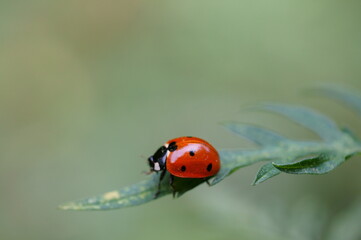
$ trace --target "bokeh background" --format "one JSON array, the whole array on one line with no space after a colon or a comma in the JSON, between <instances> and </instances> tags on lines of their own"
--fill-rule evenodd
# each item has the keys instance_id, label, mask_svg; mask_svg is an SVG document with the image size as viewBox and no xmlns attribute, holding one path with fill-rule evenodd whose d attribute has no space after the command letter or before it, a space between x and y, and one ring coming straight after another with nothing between
<instances>
[{"instance_id":1,"label":"bokeh background","mask_svg":"<svg viewBox=\"0 0 361 240\"><path fill-rule=\"evenodd\" d=\"M244 106L264 101L275 101L306 105L317 109L361 135L360 119L356 114L335 101L306 93L320 83L338 83L361 91L361 58L361 1L310 1L263 0L223 1L147 1L143 0L101 1L49 1L31 0L27 1L0 1L0 239L88 239L326 239L343 239L350 228L357 231L361 223L357 219L346 224L341 221L359 210L361 183L360 178L361 158L355 157L329 174L321 176L299 176L283 174L257 186L250 186L260 164L244 168L214 187L201 186L176 200L166 197L142 206L107 212L66 212L55 209L63 202L93 195L138 182L146 178L141 172L147 170L146 157L169 138L185 135L199 136L206 139L219 149L236 147L249 148L254 146L222 129L217 123L227 120L256 123L278 131L291 138L314 139L313 134L286 120L269 114L243 111Z\"/></svg>"}]
</instances>

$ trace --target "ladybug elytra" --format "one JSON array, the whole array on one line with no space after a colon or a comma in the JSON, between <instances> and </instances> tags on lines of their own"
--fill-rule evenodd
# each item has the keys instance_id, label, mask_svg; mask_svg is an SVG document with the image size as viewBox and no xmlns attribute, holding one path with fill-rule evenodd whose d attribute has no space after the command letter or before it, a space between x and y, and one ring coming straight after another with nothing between
<instances>
[{"instance_id":1,"label":"ladybug elytra","mask_svg":"<svg viewBox=\"0 0 361 240\"><path fill-rule=\"evenodd\" d=\"M180 137L168 141L156 151L153 155L148 158L148 162L150 167L151 172L162 172L159 181L157 196L160 190L160 184L167 171L170 175L170 184L172 188L174 177L185 178L202 178L207 179L207 178L215 175L220 169L220 159L217 150L210 144L206 141L202 139L194 137Z\"/></svg>"}]
</instances>

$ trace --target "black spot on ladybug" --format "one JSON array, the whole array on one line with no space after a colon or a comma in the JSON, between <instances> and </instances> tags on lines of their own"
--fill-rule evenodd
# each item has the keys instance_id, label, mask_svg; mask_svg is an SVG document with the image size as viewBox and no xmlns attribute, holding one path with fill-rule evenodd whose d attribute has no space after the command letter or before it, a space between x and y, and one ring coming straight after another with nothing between
<instances>
[{"instance_id":1,"label":"black spot on ladybug","mask_svg":"<svg viewBox=\"0 0 361 240\"><path fill-rule=\"evenodd\" d=\"M176 142L171 142L168 147L168 150L171 152L175 151L177 148Z\"/></svg>"},{"instance_id":2,"label":"black spot on ladybug","mask_svg":"<svg viewBox=\"0 0 361 240\"><path fill-rule=\"evenodd\" d=\"M207 170L209 173L212 169L212 163L210 163L209 165L208 163Z\"/></svg>"},{"instance_id":3,"label":"black spot on ladybug","mask_svg":"<svg viewBox=\"0 0 361 240\"><path fill-rule=\"evenodd\" d=\"M190 156L194 156L195 155L194 151L190 151L189 154Z\"/></svg>"},{"instance_id":4,"label":"black spot on ladybug","mask_svg":"<svg viewBox=\"0 0 361 240\"><path fill-rule=\"evenodd\" d=\"M191 136L187 136L187 138L194 138Z\"/></svg>"},{"instance_id":5,"label":"black spot on ladybug","mask_svg":"<svg viewBox=\"0 0 361 240\"><path fill-rule=\"evenodd\" d=\"M186 166L183 165L181 168L181 171L184 172L186 171Z\"/></svg>"}]
</instances>

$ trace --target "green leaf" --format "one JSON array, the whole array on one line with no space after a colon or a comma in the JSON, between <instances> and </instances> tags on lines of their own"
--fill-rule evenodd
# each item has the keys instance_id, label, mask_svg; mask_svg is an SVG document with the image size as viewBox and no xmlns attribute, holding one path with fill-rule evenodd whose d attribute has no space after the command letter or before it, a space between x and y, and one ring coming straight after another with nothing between
<instances>
[{"instance_id":1,"label":"green leaf","mask_svg":"<svg viewBox=\"0 0 361 240\"><path fill-rule=\"evenodd\" d=\"M273 157L267 149L265 150L255 150L251 151L239 150L224 150L220 151L221 165L221 169L216 175L210 185L215 185L234 172L240 168L262 161L268 161L273 159Z\"/></svg>"},{"instance_id":2,"label":"green leaf","mask_svg":"<svg viewBox=\"0 0 361 240\"><path fill-rule=\"evenodd\" d=\"M58 207L64 210L103 210L119 208L123 208L123 207L139 205L154 199L154 195L156 191L157 183L158 176L154 175L153 177L148 180L117 190L109 192L96 196L66 203ZM166 195L166 191L162 191L159 197Z\"/></svg>"},{"instance_id":3,"label":"green leaf","mask_svg":"<svg viewBox=\"0 0 361 240\"><path fill-rule=\"evenodd\" d=\"M338 156L331 153L323 153L318 156L307 158L293 163L287 164L277 164L273 163L273 166L282 171L287 173L298 174L323 174L328 172L332 170L343 162L345 161L346 156L341 156L343 155Z\"/></svg>"},{"instance_id":4,"label":"green leaf","mask_svg":"<svg viewBox=\"0 0 361 240\"><path fill-rule=\"evenodd\" d=\"M281 173L281 171L274 167L272 163L268 163L264 165L263 165L258 172L254 181L253 185L255 185L263 182L270 178L275 176Z\"/></svg>"},{"instance_id":5,"label":"green leaf","mask_svg":"<svg viewBox=\"0 0 361 240\"><path fill-rule=\"evenodd\" d=\"M302 141L292 140L266 129L248 124L244 124L232 122L222 124L232 132L257 144L260 148L251 150L247 149L228 149L220 150L221 169L213 178L211 185L215 185L239 169L258 162L266 162L257 173L254 184L259 184L281 173L298 174L323 174L331 171L352 156L361 152L361 142L349 129L345 128L340 129L331 119L311 109L305 107L280 104L264 104L259 108L279 114L318 134L322 141ZM153 174L149 179L118 190L92 197L70 202L62 205L58 208L66 210L102 210L115 209L138 205L155 200L155 196L158 191L158 186L160 174ZM177 198L200 184L204 183L205 179L197 179L175 178L173 188L169 185L169 174L167 173L160 186L159 198L172 193ZM324 92L346 102L361 112L361 99L360 95L333 88L327 88Z\"/></svg>"},{"instance_id":6,"label":"green leaf","mask_svg":"<svg viewBox=\"0 0 361 240\"><path fill-rule=\"evenodd\" d=\"M322 94L334 99L339 100L356 110L360 115L361 113L361 93L344 87L339 85L335 85L327 84L329 85L325 85L318 89L316 89L316 93Z\"/></svg>"},{"instance_id":7,"label":"green leaf","mask_svg":"<svg viewBox=\"0 0 361 240\"><path fill-rule=\"evenodd\" d=\"M262 148L253 151L237 150L223 150L221 153L222 165L221 170L214 178L212 185L218 183L226 177L242 167L261 161L267 161L268 163L262 166L257 175L254 184L263 182L277 175L282 172L293 174L323 174L329 172L342 163L349 157L361 151L361 145L356 136L344 129L341 130L334 122L327 117L315 111L305 107L285 105L281 104L264 104L260 108L280 114L313 131L319 135L324 141L304 141L290 140L271 131L250 125L233 123L228 123L224 125L233 132L260 145Z\"/></svg>"},{"instance_id":8,"label":"green leaf","mask_svg":"<svg viewBox=\"0 0 361 240\"><path fill-rule=\"evenodd\" d=\"M232 122L228 122L223 124L224 127L237 134L259 145L276 145L286 140L285 138L269 130L255 126L238 123Z\"/></svg>"},{"instance_id":9,"label":"green leaf","mask_svg":"<svg viewBox=\"0 0 361 240\"><path fill-rule=\"evenodd\" d=\"M149 179L141 182L121 189L112 191L96 196L74 201L60 205L59 208L63 210L107 210L116 209L143 204L173 193L173 189L169 186L169 173L165 176L162 182L159 195L155 199L155 194L157 193L160 174L153 174ZM175 178L174 183L174 187L176 191L176 196L180 196L189 190L204 182L204 179L187 179Z\"/></svg>"},{"instance_id":10,"label":"green leaf","mask_svg":"<svg viewBox=\"0 0 361 240\"><path fill-rule=\"evenodd\" d=\"M305 107L299 106L295 106L275 104L263 104L263 109L269 110L278 113L287 117L291 119L297 123L317 133L320 137L326 141L332 141L336 138L338 138L343 134L339 130L335 122L323 115L322 115L317 112Z\"/></svg>"}]
</instances>

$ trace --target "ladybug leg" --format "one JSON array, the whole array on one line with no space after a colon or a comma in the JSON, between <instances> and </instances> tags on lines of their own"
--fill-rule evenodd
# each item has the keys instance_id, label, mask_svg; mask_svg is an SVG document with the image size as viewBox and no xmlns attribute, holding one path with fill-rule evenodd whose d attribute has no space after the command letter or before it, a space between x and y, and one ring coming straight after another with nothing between
<instances>
[{"instance_id":1,"label":"ladybug leg","mask_svg":"<svg viewBox=\"0 0 361 240\"><path fill-rule=\"evenodd\" d=\"M157 191L154 196L154 200L155 199L159 196L161 187L161 183L165 175L166 171L166 169L164 169L161 173L160 177L159 178L158 186Z\"/></svg>"},{"instance_id":2,"label":"ladybug leg","mask_svg":"<svg viewBox=\"0 0 361 240\"><path fill-rule=\"evenodd\" d=\"M171 187L173 192L172 191L173 195L173 199L174 197L175 199L176 193L173 183L174 183L174 175L170 174L169 182L170 186Z\"/></svg>"},{"instance_id":3,"label":"ladybug leg","mask_svg":"<svg viewBox=\"0 0 361 240\"><path fill-rule=\"evenodd\" d=\"M208 186L212 186L211 185L209 181L209 179L205 179L205 183L206 182Z\"/></svg>"}]
</instances>

